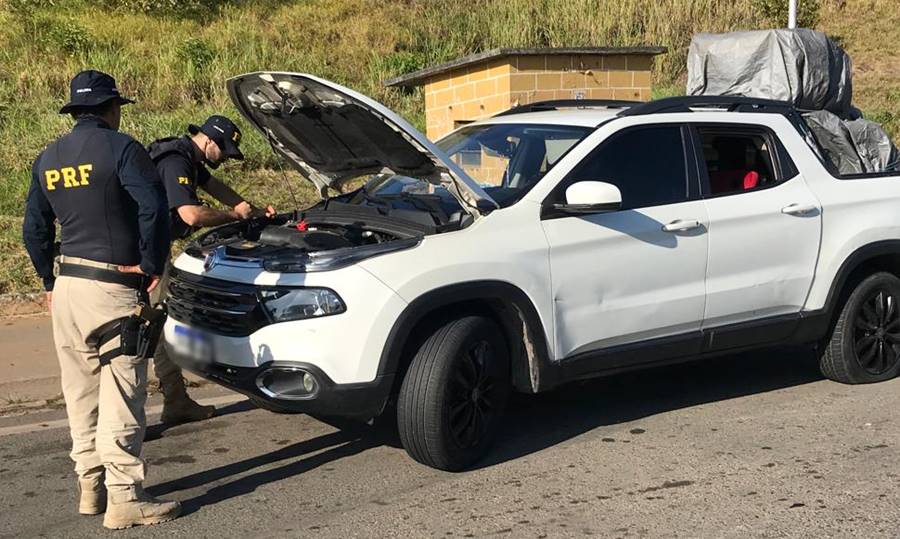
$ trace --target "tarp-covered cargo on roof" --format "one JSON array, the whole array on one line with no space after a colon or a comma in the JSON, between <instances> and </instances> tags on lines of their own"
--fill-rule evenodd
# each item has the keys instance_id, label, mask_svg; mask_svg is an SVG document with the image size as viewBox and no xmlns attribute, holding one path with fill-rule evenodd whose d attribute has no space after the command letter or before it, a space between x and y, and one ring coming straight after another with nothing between
<instances>
[{"instance_id":1,"label":"tarp-covered cargo on roof","mask_svg":"<svg viewBox=\"0 0 900 539\"><path fill-rule=\"evenodd\" d=\"M688 55L687 95L729 95L764 98L791 102L803 115L824 153L839 174L871 173L898 170L898 153L885 131L876 123L863 119L861 112L852 106L852 66L850 58L841 47L823 33L808 29L778 29L717 34L700 33L692 39Z\"/></svg>"},{"instance_id":2,"label":"tarp-covered cargo on roof","mask_svg":"<svg viewBox=\"0 0 900 539\"><path fill-rule=\"evenodd\" d=\"M738 95L789 101L799 109L812 110L827 110L843 118L849 118L851 114L851 60L843 50L823 33L808 29L778 29L718 34L700 33L693 38L688 55L687 95Z\"/></svg>"}]
</instances>

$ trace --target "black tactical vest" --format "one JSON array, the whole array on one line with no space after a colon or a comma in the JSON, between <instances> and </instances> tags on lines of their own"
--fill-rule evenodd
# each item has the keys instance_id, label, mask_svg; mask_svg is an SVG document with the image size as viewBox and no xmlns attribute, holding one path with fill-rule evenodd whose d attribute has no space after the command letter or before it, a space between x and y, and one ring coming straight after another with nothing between
<instances>
[{"instance_id":1,"label":"black tactical vest","mask_svg":"<svg viewBox=\"0 0 900 539\"><path fill-rule=\"evenodd\" d=\"M121 185L117 171L121 155L129 142L134 142L128 136L109 129L100 119L87 118L79 121L70 133L61 137L47 147L35 165L41 187L61 226L61 254L68 256L79 257L111 264L134 265L140 263L138 220L138 206Z\"/></svg>"},{"instance_id":2,"label":"black tactical vest","mask_svg":"<svg viewBox=\"0 0 900 539\"><path fill-rule=\"evenodd\" d=\"M151 143L147 148L149 154L154 163L158 164L163 158L172 154L177 154L192 162L193 158L191 146L189 144L189 140L183 137L169 137L158 139Z\"/></svg>"},{"instance_id":3,"label":"black tactical vest","mask_svg":"<svg viewBox=\"0 0 900 539\"><path fill-rule=\"evenodd\" d=\"M169 137L156 140L147 147L148 153L157 168L164 159L175 157L185 160L189 165L186 170L188 184L193 192L197 205L202 204L196 194L200 180L197 167L193 160L193 144L187 137ZM175 208L170 208L170 229L172 239L183 239L189 237L201 227L191 227L183 221ZM164 177L163 182L167 189L169 188Z\"/></svg>"}]
</instances>

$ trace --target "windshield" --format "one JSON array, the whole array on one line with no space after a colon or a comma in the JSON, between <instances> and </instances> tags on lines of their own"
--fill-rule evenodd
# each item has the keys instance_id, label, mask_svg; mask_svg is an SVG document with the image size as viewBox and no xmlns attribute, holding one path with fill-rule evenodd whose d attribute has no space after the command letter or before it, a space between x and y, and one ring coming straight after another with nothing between
<instances>
[{"instance_id":1,"label":"windshield","mask_svg":"<svg viewBox=\"0 0 900 539\"><path fill-rule=\"evenodd\" d=\"M440 148L471 177L502 207L508 207L525 195L570 149L584 138L592 129L585 127L538 124L481 124L462 128L435 143Z\"/></svg>"}]
</instances>

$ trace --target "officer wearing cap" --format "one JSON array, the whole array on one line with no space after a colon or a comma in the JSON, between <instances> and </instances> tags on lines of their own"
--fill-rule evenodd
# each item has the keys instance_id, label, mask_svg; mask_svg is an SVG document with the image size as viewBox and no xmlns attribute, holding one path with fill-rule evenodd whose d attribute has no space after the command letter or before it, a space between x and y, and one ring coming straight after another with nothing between
<instances>
[{"instance_id":1,"label":"officer wearing cap","mask_svg":"<svg viewBox=\"0 0 900 539\"><path fill-rule=\"evenodd\" d=\"M122 105L133 102L119 95L114 78L91 69L77 74L71 82L71 99L59 112L72 115L77 122L72 130L49 145L34 161L23 226L23 239L35 269L43 281L52 316L54 339L61 369L62 386L73 444L71 453L81 492L79 506L80 514L105 514L103 526L116 529L171 520L180 514L179 503L153 499L142 490L146 464L140 457L145 428L147 360L123 354L122 328L143 296L158 285L168 254L170 236L164 189L151 159L143 147L128 135L118 132ZM61 236L58 277L54 275L55 220L60 224Z\"/></svg>"},{"instance_id":2,"label":"officer wearing cap","mask_svg":"<svg viewBox=\"0 0 900 539\"><path fill-rule=\"evenodd\" d=\"M242 133L233 122L224 116L212 115L200 126L190 124L188 128L189 135L159 139L150 144L148 149L165 187L171 219L171 230L173 239L185 238L201 227L213 226L261 215L274 215L274 210L270 205L264 210L254 207L228 186L209 172L207 166L214 169L228 159L243 160L243 155L239 148ZM169 359L164 346L160 345L154 357L154 368L164 395L163 423L174 424L205 419L214 414L214 406L200 406L188 396L181 369ZM203 190L231 210L220 210L203 205L198 195L198 187ZM165 289L166 275L154 299L158 302Z\"/></svg>"}]
</instances>

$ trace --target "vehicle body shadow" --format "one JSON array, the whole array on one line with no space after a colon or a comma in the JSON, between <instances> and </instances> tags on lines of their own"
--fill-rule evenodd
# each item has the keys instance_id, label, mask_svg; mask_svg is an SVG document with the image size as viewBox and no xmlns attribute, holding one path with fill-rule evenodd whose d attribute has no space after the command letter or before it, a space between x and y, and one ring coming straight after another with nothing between
<instances>
[{"instance_id":1,"label":"vehicle body shadow","mask_svg":"<svg viewBox=\"0 0 900 539\"><path fill-rule=\"evenodd\" d=\"M701 404L731 399L809 383L822 379L814 354L810 350L794 348L754 352L708 359L667 367L631 372L567 385L545 394L513 396L496 444L487 457L471 469L479 469L523 457L573 438L595 429ZM213 484L205 493L183 501L184 513L191 513L203 507L253 492L260 486L304 473L323 465L384 445L398 447L396 430L383 420L372 426L340 423L344 429L304 441L258 456L196 473L147 488L150 495L159 496ZM282 466L267 469L229 481L227 479L282 461L289 461Z\"/></svg>"},{"instance_id":2,"label":"vehicle body shadow","mask_svg":"<svg viewBox=\"0 0 900 539\"><path fill-rule=\"evenodd\" d=\"M600 427L630 422L646 417L702 404L732 399L810 383L823 379L818 367L818 361L812 349L795 347L756 351L699 360L677 365L631 372L569 384L550 392L536 395L514 395L508 406L504 423L493 450L474 468L481 468L519 458L555 445Z\"/></svg>"}]
</instances>

